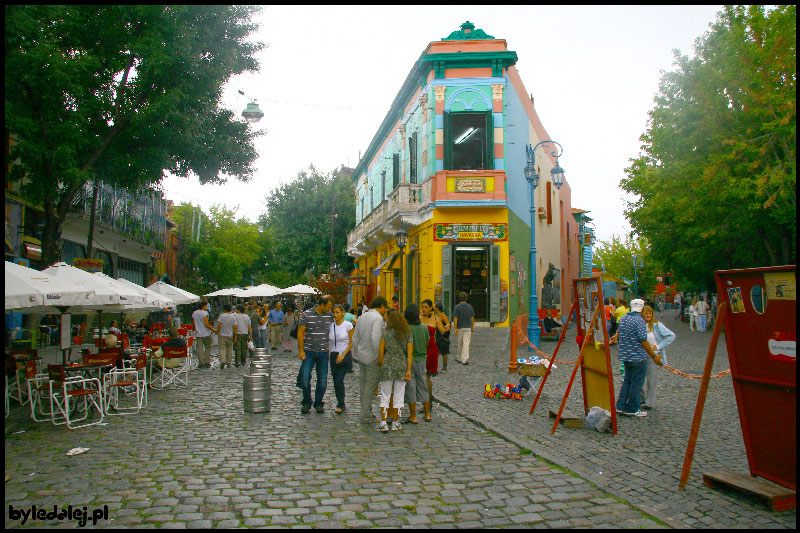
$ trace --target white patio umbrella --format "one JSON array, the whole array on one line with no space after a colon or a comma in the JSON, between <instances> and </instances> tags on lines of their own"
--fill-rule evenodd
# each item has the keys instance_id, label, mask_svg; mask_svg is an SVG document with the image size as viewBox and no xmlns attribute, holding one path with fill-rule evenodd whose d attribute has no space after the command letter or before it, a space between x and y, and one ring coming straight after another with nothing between
<instances>
[{"instance_id":1,"label":"white patio umbrella","mask_svg":"<svg viewBox=\"0 0 800 533\"><path fill-rule=\"evenodd\" d=\"M95 291L95 298L93 302L82 304L80 310L119 310L131 305L140 305L146 303L146 298L142 294L118 284L113 278L93 274L83 270L69 265L61 261L42 271L59 279L69 281Z\"/></svg>"},{"instance_id":2,"label":"white patio umbrella","mask_svg":"<svg viewBox=\"0 0 800 533\"><path fill-rule=\"evenodd\" d=\"M123 278L117 278L116 281L121 284L141 292L160 309L169 308L175 308L176 304L174 300L168 297L155 292L143 287Z\"/></svg>"},{"instance_id":3,"label":"white patio umbrella","mask_svg":"<svg viewBox=\"0 0 800 533\"><path fill-rule=\"evenodd\" d=\"M261 285L249 288L238 293L237 296L244 298L254 297L255 298L266 298L276 296L282 293L282 289L269 284L261 284Z\"/></svg>"},{"instance_id":4,"label":"white patio umbrella","mask_svg":"<svg viewBox=\"0 0 800 533\"><path fill-rule=\"evenodd\" d=\"M5 266L5 309L26 312L55 313L72 306L84 305L93 301L95 297L94 290L45 273L6 261Z\"/></svg>"},{"instance_id":5,"label":"white patio umbrella","mask_svg":"<svg viewBox=\"0 0 800 533\"><path fill-rule=\"evenodd\" d=\"M320 294L320 291L310 286L302 284L298 284L285 289L281 290L281 294L294 294L311 295L315 295Z\"/></svg>"},{"instance_id":6,"label":"white patio umbrella","mask_svg":"<svg viewBox=\"0 0 800 533\"><path fill-rule=\"evenodd\" d=\"M235 288L226 288L203 295L207 297L224 296L239 296L239 293L243 292L247 289Z\"/></svg>"},{"instance_id":7,"label":"white patio umbrella","mask_svg":"<svg viewBox=\"0 0 800 533\"><path fill-rule=\"evenodd\" d=\"M200 301L200 297L194 294L179 288L160 281L159 281L147 287L147 289L172 299L177 305L187 304Z\"/></svg>"}]
</instances>

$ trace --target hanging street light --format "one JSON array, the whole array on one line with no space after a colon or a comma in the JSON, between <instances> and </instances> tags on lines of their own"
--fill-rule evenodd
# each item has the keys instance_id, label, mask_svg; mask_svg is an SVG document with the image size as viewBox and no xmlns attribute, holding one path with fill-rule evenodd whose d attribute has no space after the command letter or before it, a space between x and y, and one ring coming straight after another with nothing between
<instances>
[{"instance_id":1,"label":"hanging street light","mask_svg":"<svg viewBox=\"0 0 800 533\"><path fill-rule=\"evenodd\" d=\"M264 115L264 112L260 110L259 105L255 102L249 102L241 114L245 119L249 123L254 123L259 122Z\"/></svg>"}]
</instances>

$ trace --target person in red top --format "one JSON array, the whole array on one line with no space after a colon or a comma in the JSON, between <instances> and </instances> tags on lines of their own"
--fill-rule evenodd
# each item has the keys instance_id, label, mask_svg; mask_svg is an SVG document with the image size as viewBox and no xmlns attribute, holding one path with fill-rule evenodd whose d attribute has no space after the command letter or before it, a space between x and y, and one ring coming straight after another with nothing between
<instances>
[{"instance_id":1,"label":"person in red top","mask_svg":"<svg viewBox=\"0 0 800 533\"><path fill-rule=\"evenodd\" d=\"M399 299L397 296L393 296L392 298L392 302L393 308L399 310Z\"/></svg>"}]
</instances>

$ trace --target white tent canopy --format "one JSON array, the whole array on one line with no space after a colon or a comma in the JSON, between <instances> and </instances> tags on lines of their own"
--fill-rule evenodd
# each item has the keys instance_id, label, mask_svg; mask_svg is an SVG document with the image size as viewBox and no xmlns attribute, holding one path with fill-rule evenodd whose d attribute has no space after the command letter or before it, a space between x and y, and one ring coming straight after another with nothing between
<instances>
[{"instance_id":1,"label":"white tent canopy","mask_svg":"<svg viewBox=\"0 0 800 533\"><path fill-rule=\"evenodd\" d=\"M308 285L299 284L287 288L280 291L281 294L294 294L315 295L320 294L320 291Z\"/></svg>"},{"instance_id":2,"label":"white tent canopy","mask_svg":"<svg viewBox=\"0 0 800 533\"><path fill-rule=\"evenodd\" d=\"M5 309L26 312L58 312L57 307L68 307L82 305L93 302L95 297L94 290L14 263L5 262Z\"/></svg>"},{"instance_id":3,"label":"white tent canopy","mask_svg":"<svg viewBox=\"0 0 800 533\"><path fill-rule=\"evenodd\" d=\"M264 298L276 296L282 293L282 289L269 284L261 284L261 285L242 290L237 293L236 296L244 298L254 297L257 298Z\"/></svg>"},{"instance_id":4,"label":"white tent canopy","mask_svg":"<svg viewBox=\"0 0 800 533\"><path fill-rule=\"evenodd\" d=\"M89 303L80 305L80 309L85 310L97 309L102 311L109 310L123 310L146 304L145 296L129 288L124 287L112 278L102 275L96 275L69 265L63 262L59 262L42 271L57 278L75 283L95 292L95 300Z\"/></svg>"},{"instance_id":5,"label":"white tent canopy","mask_svg":"<svg viewBox=\"0 0 800 533\"><path fill-rule=\"evenodd\" d=\"M192 303L200 301L200 297L187 291L178 288L163 282L159 281L147 287L150 290L173 300L178 305Z\"/></svg>"}]
</instances>

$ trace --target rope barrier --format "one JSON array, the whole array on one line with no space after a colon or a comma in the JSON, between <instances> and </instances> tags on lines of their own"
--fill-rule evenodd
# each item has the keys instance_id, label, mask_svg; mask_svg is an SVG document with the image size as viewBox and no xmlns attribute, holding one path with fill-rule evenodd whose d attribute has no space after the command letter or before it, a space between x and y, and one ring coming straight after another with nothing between
<instances>
[{"instance_id":1,"label":"rope barrier","mask_svg":"<svg viewBox=\"0 0 800 533\"><path fill-rule=\"evenodd\" d=\"M549 362L552 358L543 352L538 348L532 344L528 337L520 330L519 326L515 326L516 329L519 335L523 338L525 343L544 358ZM556 359L554 362L559 364L572 365L576 363L576 361L567 362Z\"/></svg>"},{"instance_id":2,"label":"rope barrier","mask_svg":"<svg viewBox=\"0 0 800 533\"><path fill-rule=\"evenodd\" d=\"M662 368L678 376L684 377L688 379L702 379L703 375L689 374L681 371L665 364ZM515 327L518 333L524 341L526 343L545 359L550 361L551 357L546 355L546 354L532 344L526 335L522 332L518 326ZM731 373L731 369L727 369L709 377L712 378L718 378L723 377ZM555 363L570 365L575 364L577 361L568 362L555 359Z\"/></svg>"}]
</instances>

